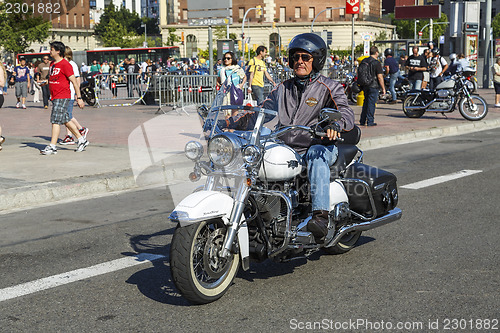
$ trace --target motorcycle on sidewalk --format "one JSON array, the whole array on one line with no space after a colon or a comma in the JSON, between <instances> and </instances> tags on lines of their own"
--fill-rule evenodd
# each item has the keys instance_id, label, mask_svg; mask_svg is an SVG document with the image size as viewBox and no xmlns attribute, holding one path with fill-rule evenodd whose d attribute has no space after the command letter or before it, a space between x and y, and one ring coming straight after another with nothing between
<instances>
[{"instance_id":1,"label":"motorcycle on sidewalk","mask_svg":"<svg viewBox=\"0 0 500 333\"><path fill-rule=\"evenodd\" d=\"M408 80L406 75L403 75L398 78L395 84L395 90L397 98L403 102L404 102L407 93L411 90L411 86ZM389 92L390 82L390 76L388 75L384 77L384 83L388 93L391 93Z\"/></svg>"},{"instance_id":2,"label":"motorcycle on sidewalk","mask_svg":"<svg viewBox=\"0 0 500 333\"><path fill-rule=\"evenodd\" d=\"M453 112L458 104L459 113L466 119L472 121L477 121L482 119L488 114L488 106L484 99L478 95L472 95L469 88L464 72L460 72L455 74L449 78L437 85L435 90L412 90L408 92L403 104L403 110L406 116L410 118L420 118L426 112L434 112L443 114Z\"/></svg>"},{"instance_id":3,"label":"motorcycle on sidewalk","mask_svg":"<svg viewBox=\"0 0 500 333\"><path fill-rule=\"evenodd\" d=\"M278 263L306 257L321 249L328 254L343 254L354 248L362 232L401 219L402 211L396 207L398 201L397 178L391 173L362 163L363 153L356 147L362 131L357 127L343 134L337 143L339 150L337 161L331 168L328 235L318 241L307 228L311 215L311 199L306 167L302 158L297 152L280 140L281 136L291 131L304 131L319 137L327 136L322 127L339 120L341 116L338 110L324 109L317 124L311 127L293 125L271 130L263 125L270 119L277 116L277 111L247 106L222 106L220 94L227 89L221 88L212 107L199 109L203 122L203 131L208 142L205 157L203 145L197 141L189 141L185 147L185 156L194 162L194 168L189 177L192 181L199 181L204 175L205 183L178 203L169 217L177 226L171 243L170 266L174 283L181 294L193 304L203 304L219 300L231 285L239 269L249 270L251 260L259 263L270 258Z\"/></svg>"},{"instance_id":4,"label":"motorcycle on sidewalk","mask_svg":"<svg viewBox=\"0 0 500 333\"><path fill-rule=\"evenodd\" d=\"M81 83L80 86L80 90L83 101L87 103L90 106L94 106L96 103L95 85L96 83L96 76L100 74L99 70L89 73L87 77L87 80Z\"/></svg>"}]
</instances>

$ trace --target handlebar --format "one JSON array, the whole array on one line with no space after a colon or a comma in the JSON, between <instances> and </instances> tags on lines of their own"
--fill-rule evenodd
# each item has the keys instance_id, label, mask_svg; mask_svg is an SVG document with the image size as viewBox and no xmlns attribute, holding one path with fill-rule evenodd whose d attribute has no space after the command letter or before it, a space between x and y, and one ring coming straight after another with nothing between
<instances>
[{"instance_id":1,"label":"handlebar","mask_svg":"<svg viewBox=\"0 0 500 333\"><path fill-rule=\"evenodd\" d=\"M327 137L327 133L323 131L314 129L310 127L306 126L298 125L292 125L294 126L289 126L279 130L273 133L268 136L269 138L273 138L278 137L292 130L302 130L307 131L313 135L317 136L318 137ZM339 137L334 140L338 142L343 142L344 140L343 138Z\"/></svg>"}]
</instances>

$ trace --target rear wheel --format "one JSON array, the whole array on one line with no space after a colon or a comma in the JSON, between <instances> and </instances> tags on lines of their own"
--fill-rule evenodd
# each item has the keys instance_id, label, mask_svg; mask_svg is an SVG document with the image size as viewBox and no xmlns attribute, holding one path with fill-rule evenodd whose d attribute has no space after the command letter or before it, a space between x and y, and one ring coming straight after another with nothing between
<instances>
[{"instance_id":1,"label":"rear wheel","mask_svg":"<svg viewBox=\"0 0 500 333\"><path fill-rule=\"evenodd\" d=\"M359 239L361 235L362 231L354 231L344 235L336 245L331 247L325 248L323 249L329 254L342 254L347 252L351 250L355 245Z\"/></svg>"},{"instance_id":2,"label":"rear wheel","mask_svg":"<svg viewBox=\"0 0 500 333\"><path fill-rule=\"evenodd\" d=\"M485 101L482 97L474 95L469 98L465 97L459 101L459 111L464 118L471 121L475 121L483 119L487 115L488 109L487 103Z\"/></svg>"},{"instance_id":3,"label":"rear wheel","mask_svg":"<svg viewBox=\"0 0 500 333\"><path fill-rule=\"evenodd\" d=\"M425 104L422 99L419 95L415 96L411 95L413 96L407 96L403 104L403 110L406 116L410 118L419 118L425 113L425 109L408 109L408 107L413 107L422 106L422 108Z\"/></svg>"},{"instance_id":4,"label":"rear wheel","mask_svg":"<svg viewBox=\"0 0 500 333\"><path fill-rule=\"evenodd\" d=\"M95 95L93 89L92 89L88 87L85 87L81 89L82 100L83 99L89 106L93 106L96 104L96 100Z\"/></svg>"},{"instance_id":5,"label":"rear wheel","mask_svg":"<svg viewBox=\"0 0 500 333\"><path fill-rule=\"evenodd\" d=\"M170 262L171 270L174 283L182 295L191 302L195 304L203 304L212 302L222 297L230 286L239 268L239 253L233 254L228 258L220 257L227 229L221 220L210 220L183 227L177 227L174 234L171 245Z\"/></svg>"}]
</instances>

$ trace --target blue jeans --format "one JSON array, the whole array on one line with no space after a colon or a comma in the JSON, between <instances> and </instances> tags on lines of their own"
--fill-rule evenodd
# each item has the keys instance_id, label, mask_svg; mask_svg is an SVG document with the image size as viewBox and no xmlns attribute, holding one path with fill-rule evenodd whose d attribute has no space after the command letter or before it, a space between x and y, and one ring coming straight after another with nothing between
<instances>
[{"instance_id":1,"label":"blue jeans","mask_svg":"<svg viewBox=\"0 0 500 333\"><path fill-rule=\"evenodd\" d=\"M303 156L304 160L307 165L307 171L311 189L312 205L312 210L323 210L330 211L330 167L334 164L337 159L338 153L338 148L334 145L329 146L317 145L312 145Z\"/></svg>"},{"instance_id":2,"label":"blue jeans","mask_svg":"<svg viewBox=\"0 0 500 333\"><path fill-rule=\"evenodd\" d=\"M410 86L411 84L411 89L416 90L421 90L422 82L422 80L409 80Z\"/></svg>"},{"instance_id":3,"label":"blue jeans","mask_svg":"<svg viewBox=\"0 0 500 333\"><path fill-rule=\"evenodd\" d=\"M255 100L257 101L257 105L261 105L264 99L264 88L259 86L252 85L251 87L252 91L252 95Z\"/></svg>"},{"instance_id":4,"label":"blue jeans","mask_svg":"<svg viewBox=\"0 0 500 333\"><path fill-rule=\"evenodd\" d=\"M400 73L398 70L397 72L390 74L390 78L389 91L390 91L392 96L392 100L395 101L397 100L397 95L395 89L395 84L399 77L400 77Z\"/></svg>"},{"instance_id":5,"label":"blue jeans","mask_svg":"<svg viewBox=\"0 0 500 333\"><path fill-rule=\"evenodd\" d=\"M369 124L373 124L374 122L375 105L378 98L379 92L379 88L364 88L364 101L360 118L360 125Z\"/></svg>"}]
</instances>

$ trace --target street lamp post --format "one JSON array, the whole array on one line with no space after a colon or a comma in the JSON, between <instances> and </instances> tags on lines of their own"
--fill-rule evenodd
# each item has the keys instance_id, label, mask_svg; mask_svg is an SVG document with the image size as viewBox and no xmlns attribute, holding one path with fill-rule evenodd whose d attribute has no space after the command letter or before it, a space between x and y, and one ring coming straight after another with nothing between
<instances>
[{"instance_id":1,"label":"street lamp post","mask_svg":"<svg viewBox=\"0 0 500 333\"><path fill-rule=\"evenodd\" d=\"M334 8L327 8L319 12L314 18L311 24L311 34L313 31L313 26L316 19L320 14L326 11L331 10L341 9L345 9L345 7L336 7Z\"/></svg>"},{"instance_id":2,"label":"street lamp post","mask_svg":"<svg viewBox=\"0 0 500 333\"><path fill-rule=\"evenodd\" d=\"M144 27L145 33L145 40L143 44L143 47L148 47L147 40L147 25L145 23L140 25L142 26L140 27Z\"/></svg>"},{"instance_id":3,"label":"street lamp post","mask_svg":"<svg viewBox=\"0 0 500 333\"><path fill-rule=\"evenodd\" d=\"M244 30L244 26L247 14L252 10L257 10L259 14L262 9L260 6L256 6L258 7L254 7L250 8L245 12L242 23L242 32L241 36L242 40L242 51L244 55L245 53L245 43Z\"/></svg>"},{"instance_id":4,"label":"street lamp post","mask_svg":"<svg viewBox=\"0 0 500 333\"><path fill-rule=\"evenodd\" d=\"M420 20L415 20L414 23L414 41L418 40L417 39L417 24L419 21Z\"/></svg>"}]
</instances>

